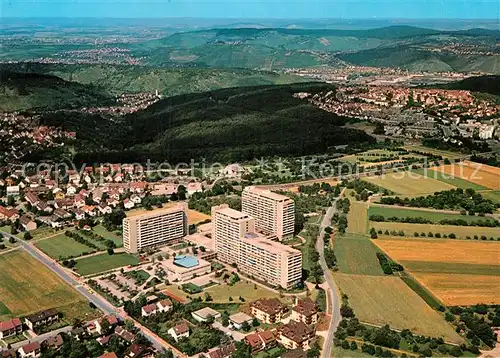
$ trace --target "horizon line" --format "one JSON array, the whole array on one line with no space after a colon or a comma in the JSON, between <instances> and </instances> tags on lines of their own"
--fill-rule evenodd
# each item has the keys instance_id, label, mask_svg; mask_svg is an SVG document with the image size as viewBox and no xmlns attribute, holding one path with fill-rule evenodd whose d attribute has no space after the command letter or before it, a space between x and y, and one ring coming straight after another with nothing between
<instances>
[{"instance_id":1,"label":"horizon line","mask_svg":"<svg viewBox=\"0 0 500 358\"><path fill-rule=\"evenodd\" d=\"M288 18L258 17L226 17L228 18L220 17L196 17L180 16L158 17L121 17L105 16L101 17L93 16L80 17L68 16L43 16L31 17L9 16L3 16L2 20L9 19L118 19L125 20L129 19L144 20L179 19L215 20L244 20L248 21L255 20L278 20L282 21L299 20L334 20L338 21L367 20L375 21L382 20L431 20L460 21L473 21L477 20L486 21L494 21L500 24L500 20L497 18L447 18L429 17L423 18L401 17L322 17L292 17Z\"/></svg>"}]
</instances>

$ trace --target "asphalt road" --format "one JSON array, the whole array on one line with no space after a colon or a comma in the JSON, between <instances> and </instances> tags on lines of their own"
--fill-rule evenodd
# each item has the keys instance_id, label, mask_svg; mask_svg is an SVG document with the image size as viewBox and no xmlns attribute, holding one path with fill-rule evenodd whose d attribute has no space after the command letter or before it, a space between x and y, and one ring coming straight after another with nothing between
<instances>
[{"instance_id":1,"label":"asphalt road","mask_svg":"<svg viewBox=\"0 0 500 358\"><path fill-rule=\"evenodd\" d=\"M7 238L14 237L19 243L23 249L40 262L46 266L68 284L70 285L82 295L90 302L94 303L96 307L106 314L114 314L121 317L123 319L133 319L112 305L100 296L93 293L93 291L84 283L77 280L54 260L42 253L32 245L25 241L5 232L0 232ZM169 348L163 340L150 331L141 326L136 322L134 321L136 326L147 339L151 341L154 347L159 350Z\"/></svg>"},{"instance_id":2,"label":"asphalt road","mask_svg":"<svg viewBox=\"0 0 500 358\"><path fill-rule=\"evenodd\" d=\"M331 293L326 297L330 299L329 305L332 309L332 316L328 330L327 336L325 340L322 352L322 358L328 358L332 357L332 352L334 336L336 330L341 320L340 307L340 299L338 295L338 291L332 274L326 263L324 252L324 242L323 237L325 233L325 228L330 225L332 217L336 211L336 204L342 194L332 203L332 206L328 208L326 213L321 223L319 236L316 244L316 248L320 256L320 264L324 272L325 279Z\"/></svg>"}]
</instances>

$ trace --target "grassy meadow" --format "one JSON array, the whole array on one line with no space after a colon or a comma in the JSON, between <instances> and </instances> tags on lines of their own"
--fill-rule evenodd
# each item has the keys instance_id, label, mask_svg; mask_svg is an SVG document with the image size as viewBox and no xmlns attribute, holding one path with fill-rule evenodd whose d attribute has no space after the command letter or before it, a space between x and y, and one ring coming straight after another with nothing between
<instances>
[{"instance_id":1,"label":"grassy meadow","mask_svg":"<svg viewBox=\"0 0 500 358\"><path fill-rule=\"evenodd\" d=\"M67 319L71 320L76 317L86 319L96 315L90 308L87 301L74 290L42 264L23 251L17 251L0 255L0 298L4 309L0 309L7 316L19 316L26 315L37 312L44 309L55 308L61 311ZM0 315L0 319L5 318Z\"/></svg>"}]
</instances>

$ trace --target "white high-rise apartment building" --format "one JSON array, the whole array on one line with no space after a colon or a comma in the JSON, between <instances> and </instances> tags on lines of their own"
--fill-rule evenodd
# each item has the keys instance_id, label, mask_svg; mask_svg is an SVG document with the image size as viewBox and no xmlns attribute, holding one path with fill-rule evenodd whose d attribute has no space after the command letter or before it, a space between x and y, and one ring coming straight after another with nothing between
<instances>
[{"instance_id":1,"label":"white high-rise apartment building","mask_svg":"<svg viewBox=\"0 0 500 358\"><path fill-rule=\"evenodd\" d=\"M256 220L249 215L230 208L225 204L212 208L212 238L215 244L215 250L220 260L230 264L235 263L241 271L271 285L289 288L302 280L302 255L300 251L275 241L276 235L265 235L255 232L255 226Z\"/></svg>"},{"instance_id":2,"label":"white high-rise apartment building","mask_svg":"<svg viewBox=\"0 0 500 358\"><path fill-rule=\"evenodd\" d=\"M284 238L292 236L294 232L295 214L295 208L294 201L289 197L272 192L268 190L255 187L246 187L242 194L242 212L250 215L256 219L256 230L269 235L274 234L281 240Z\"/></svg>"},{"instance_id":3,"label":"white high-rise apartment building","mask_svg":"<svg viewBox=\"0 0 500 358\"><path fill-rule=\"evenodd\" d=\"M181 239L188 234L186 210L185 205L179 205L174 207L150 211L146 211L130 215L123 219L123 243L126 252L132 253L136 253L144 249L150 248L167 244Z\"/></svg>"}]
</instances>

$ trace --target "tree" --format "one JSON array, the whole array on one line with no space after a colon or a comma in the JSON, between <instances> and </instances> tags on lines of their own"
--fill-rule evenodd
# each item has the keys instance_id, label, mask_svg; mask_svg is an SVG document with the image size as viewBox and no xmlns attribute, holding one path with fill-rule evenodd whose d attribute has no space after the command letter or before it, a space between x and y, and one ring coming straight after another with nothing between
<instances>
[{"instance_id":1,"label":"tree","mask_svg":"<svg viewBox=\"0 0 500 358\"><path fill-rule=\"evenodd\" d=\"M28 241L32 239L33 238L30 232L26 232L24 235L24 240Z\"/></svg>"},{"instance_id":2,"label":"tree","mask_svg":"<svg viewBox=\"0 0 500 358\"><path fill-rule=\"evenodd\" d=\"M249 331L251 327L247 321L244 321L242 325L242 329L246 332L248 332Z\"/></svg>"},{"instance_id":3,"label":"tree","mask_svg":"<svg viewBox=\"0 0 500 358\"><path fill-rule=\"evenodd\" d=\"M252 321L252 326L255 327L259 326L260 324L260 323L257 318L254 317Z\"/></svg>"},{"instance_id":4,"label":"tree","mask_svg":"<svg viewBox=\"0 0 500 358\"><path fill-rule=\"evenodd\" d=\"M106 335L110 333L112 327L111 326L107 318L106 317L102 319L100 323L101 327L101 330L104 335Z\"/></svg>"},{"instance_id":5,"label":"tree","mask_svg":"<svg viewBox=\"0 0 500 358\"><path fill-rule=\"evenodd\" d=\"M16 200L15 202L15 198L11 195L9 195L7 199L7 206L15 206Z\"/></svg>"},{"instance_id":6,"label":"tree","mask_svg":"<svg viewBox=\"0 0 500 358\"><path fill-rule=\"evenodd\" d=\"M357 343L354 341L352 341L350 347L350 348L352 351L356 351L358 347L357 348Z\"/></svg>"},{"instance_id":7,"label":"tree","mask_svg":"<svg viewBox=\"0 0 500 358\"><path fill-rule=\"evenodd\" d=\"M113 255L114 254L114 250L112 248L108 248L107 251L108 255Z\"/></svg>"},{"instance_id":8,"label":"tree","mask_svg":"<svg viewBox=\"0 0 500 358\"><path fill-rule=\"evenodd\" d=\"M221 322L222 326L226 327L229 326L229 315L227 311L224 311L221 316Z\"/></svg>"}]
</instances>

